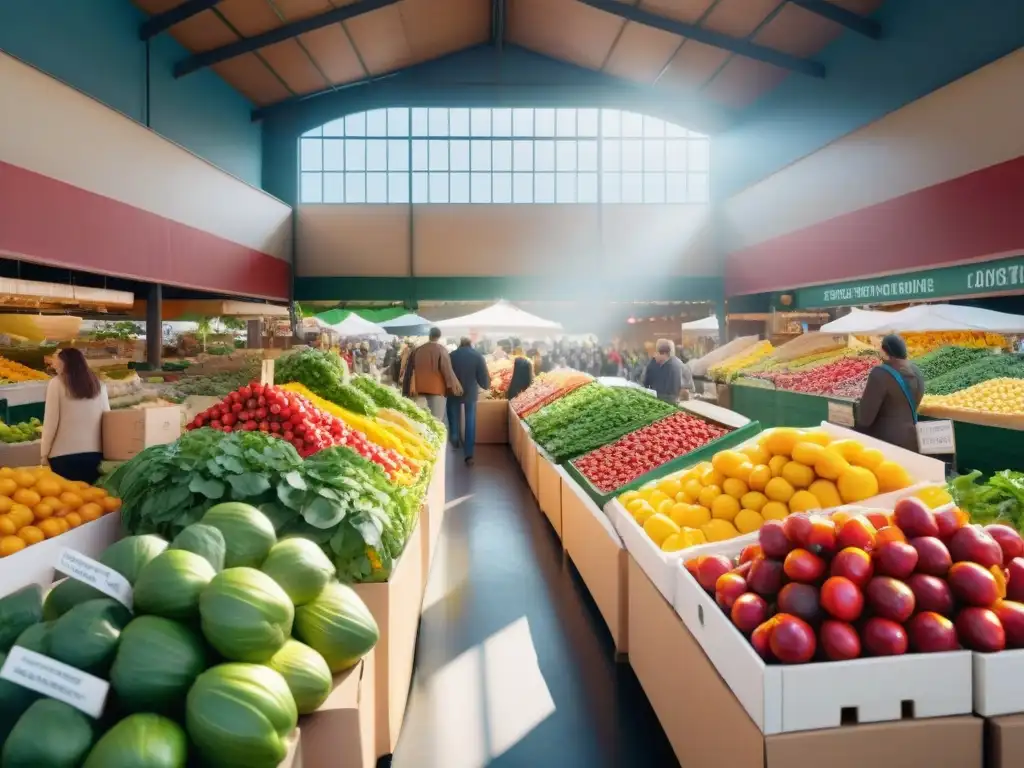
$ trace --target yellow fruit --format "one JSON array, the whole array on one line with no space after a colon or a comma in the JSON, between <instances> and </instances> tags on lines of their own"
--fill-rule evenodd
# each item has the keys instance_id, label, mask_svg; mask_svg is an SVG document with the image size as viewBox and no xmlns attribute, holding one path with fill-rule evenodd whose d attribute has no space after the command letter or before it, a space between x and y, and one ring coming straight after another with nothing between
<instances>
[{"instance_id":1,"label":"yellow fruit","mask_svg":"<svg viewBox=\"0 0 1024 768\"><path fill-rule=\"evenodd\" d=\"M695 465L691 469L687 471L687 479L697 479L699 480L702 474L709 469L713 468L711 461L702 461Z\"/></svg>"},{"instance_id":2,"label":"yellow fruit","mask_svg":"<svg viewBox=\"0 0 1024 768\"><path fill-rule=\"evenodd\" d=\"M629 505L632 501L640 499L640 494L636 491L629 491L619 496L619 502L629 510Z\"/></svg>"},{"instance_id":3,"label":"yellow fruit","mask_svg":"<svg viewBox=\"0 0 1024 768\"><path fill-rule=\"evenodd\" d=\"M815 479L815 473L811 466L808 466L794 460L786 464L782 471L781 477L795 488L807 488Z\"/></svg>"},{"instance_id":4,"label":"yellow fruit","mask_svg":"<svg viewBox=\"0 0 1024 768\"><path fill-rule=\"evenodd\" d=\"M76 528L81 525L83 521L79 513L75 512L69 512L63 519L65 520L70 528Z\"/></svg>"},{"instance_id":5,"label":"yellow fruit","mask_svg":"<svg viewBox=\"0 0 1024 768\"><path fill-rule=\"evenodd\" d=\"M763 491L769 480L774 476L771 467L766 464L761 464L754 467L748 479L748 485L751 490L758 491Z\"/></svg>"},{"instance_id":6,"label":"yellow fruit","mask_svg":"<svg viewBox=\"0 0 1024 768\"><path fill-rule=\"evenodd\" d=\"M746 455L751 464L756 465L766 465L772 456L766 449L759 445L751 445L740 449L740 452Z\"/></svg>"},{"instance_id":7,"label":"yellow fruit","mask_svg":"<svg viewBox=\"0 0 1024 768\"><path fill-rule=\"evenodd\" d=\"M120 509L122 503L120 499L108 496L102 499L101 504L104 510L104 513L114 512Z\"/></svg>"},{"instance_id":8,"label":"yellow fruit","mask_svg":"<svg viewBox=\"0 0 1024 768\"><path fill-rule=\"evenodd\" d=\"M19 527L11 517L5 514L6 515L0 515L0 536L14 535Z\"/></svg>"},{"instance_id":9,"label":"yellow fruit","mask_svg":"<svg viewBox=\"0 0 1024 768\"><path fill-rule=\"evenodd\" d=\"M0 557L5 557L16 553L24 549L26 544L21 538L11 535L7 535L0 539Z\"/></svg>"},{"instance_id":10,"label":"yellow fruit","mask_svg":"<svg viewBox=\"0 0 1024 768\"><path fill-rule=\"evenodd\" d=\"M826 446L830 444L832 440L831 436L822 430L818 429L819 430L810 430L803 433L800 440L815 443L822 446Z\"/></svg>"},{"instance_id":11,"label":"yellow fruit","mask_svg":"<svg viewBox=\"0 0 1024 768\"><path fill-rule=\"evenodd\" d=\"M677 501L668 512L668 515L672 521L681 527L685 525L683 521L686 511L690 505L686 502L681 502Z\"/></svg>"},{"instance_id":12,"label":"yellow fruit","mask_svg":"<svg viewBox=\"0 0 1024 768\"><path fill-rule=\"evenodd\" d=\"M0 496L0 514L3 514L9 511L13 507L14 503L9 497L4 496Z\"/></svg>"},{"instance_id":13,"label":"yellow fruit","mask_svg":"<svg viewBox=\"0 0 1024 768\"><path fill-rule=\"evenodd\" d=\"M878 482L874 474L866 468L852 465L838 480L837 487L841 498L844 503L854 503L877 495L879 490Z\"/></svg>"},{"instance_id":14,"label":"yellow fruit","mask_svg":"<svg viewBox=\"0 0 1024 768\"><path fill-rule=\"evenodd\" d=\"M658 490L654 490L647 495L647 501L655 510L664 500L669 499L669 496Z\"/></svg>"},{"instance_id":15,"label":"yellow fruit","mask_svg":"<svg viewBox=\"0 0 1024 768\"><path fill-rule=\"evenodd\" d=\"M779 477L783 469L790 459L782 454L774 457L769 461L769 467L773 478L774 477Z\"/></svg>"},{"instance_id":16,"label":"yellow fruit","mask_svg":"<svg viewBox=\"0 0 1024 768\"><path fill-rule=\"evenodd\" d=\"M12 478L19 488L29 488L33 486L37 479L33 473L27 470L16 470Z\"/></svg>"},{"instance_id":17,"label":"yellow fruit","mask_svg":"<svg viewBox=\"0 0 1024 768\"><path fill-rule=\"evenodd\" d=\"M739 500L749 489L746 483L742 480L731 477L725 480L722 487L723 492Z\"/></svg>"},{"instance_id":18,"label":"yellow fruit","mask_svg":"<svg viewBox=\"0 0 1024 768\"><path fill-rule=\"evenodd\" d=\"M79 494L71 491L66 491L61 494L59 498L63 505L72 509L77 509L82 506L83 502Z\"/></svg>"},{"instance_id":19,"label":"yellow fruit","mask_svg":"<svg viewBox=\"0 0 1024 768\"><path fill-rule=\"evenodd\" d=\"M681 520L675 520L681 527L698 528L712 519L711 510L698 504L687 504L681 515Z\"/></svg>"},{"instance_id":20,"label":"yellow fruit","mask_svg":"<svg viewBox=\"0 0 1024 768\"><path fill-rule=\"evenodd\" d=\"M60 482L49 478L43 478L38 481L34 487L37 492L43 497L52 496L59 496L62 490Z\"/></svg>"},{"instance_id":21,"label":"yellow fruit","mask_svg":"<svg viewBox=\"0 0 1024 768\"><path fill-rule=\"evenodd\" d=\"M830 447L823 450L818 460L814 465L815 473L820 477L829 480L837 480L843 473L850 466L848 462L840 453Z\"/></svg>"},{"instance_id":22,"label":"yellow fruit","mask_svg":"<svg viewBox=\"0 0 1024 768\"><path fill-rule=\"evenodd\" d=\"M942 506L951 502L952 498L946 489L941 486L929 486L914 493L913 495L923 501L928 507L933 509Z\"/></svg>"},{"instance_id":23,"label":"yellow fruit","mask_svg":"<svg viewBox=\"0 0 1024 768\"><path fill-rule=\"evenodd\" d=\"M822 508L820 503L816 496L806 490L798 490L792 497L788 503L790 511L794 513L799 512L805 512L810 510Z\"/></svg>"},{"instance_id":24,"label":"yellow fruit","mask_svg":"<svg viewBox=\"0 0 1024 768\"><path fill-rule=\"evenodd\" d=\"M661 544L661 550L664 552L676 552L691 546L686 532L682 532L670 534Z\"/></svg>"},{"instance_id":25,"label":"yellow fruit","mask_svg":"<svg viewBox=\"0 0 1024 768\"><path fill-rule=\"evenodd\" d=\"M23 505L18 504L14 504L7 515L15 522L19 529L30 524L34 521L34 516L31 510Z\"/></svg>"},{"instance_id":26,"label":"yellow fruit","mask_svg":"<svg viewBox=\"0 0 1024 768\"><path fill-rule=\"evenodd\" d=\"M850 463L856 463L855 458L860 456L864 449L863 445L857 441L852 439L845 439L835 441L829 444L829 449L837 452Z\"/></svg>"},{"instance_id":27,"label":"yellow fruit","mask_svg":"<svg viewBox=\"0 0 1024 768\"><path fill-rule=\"evenodd\" d=\"M721 487L725 479L726 479L724 475L713 468L704 471L699 478L701 483L704 487L713 486Z\"/></svg>"},{"instance_id":28,"label":"yellow fruit","mask_svg":"<svg viewBox=\"0 0 1024 768\"><path fill-rule=\"evenodd\" d=\"M657 513L646 520L643 526L644 531L659 548L668 536L679 533L681 528L668 517L661 513Z\"/></svg>"},{"instance_id":29,"label":"yellow fruit","mask_svg":"<svg viewBox=\"0 0 1024 768\"><path fill-rule=\"evenodd\" d=\"M874 473L878 481L878 485L880 493L887 493L893 491L900 490L911 485L912 481L906 470L900 465L892 461L883 461L874 468Z\"/></svg>"},{"instance_id":30,"label":"yellow fruit","mask_svg":"<svg viewBox=\"0 0 1024 768\"><path fill-rule=\"evenodd\" d=\"M92 501L97 502L106 497L107 495L106 491L100 488L90 487L82 492L82 498L86 501Z\"/></svg>"},{"instance_id":31,"label":"yellow fruit","mask_svg":"<svg viewBox=\"0 0 1024 768\"><path fill-rule=\"evenodd\" d=\"M848 460L853 465L870 469L874 469L886 459L880 450L872 448L866 448L853 458Z\"/></svg>"},{"instance_id":32,"label":"yellow fruit","mask_svg":"<svg viewBox=\"0 0 1024 768\"><path fill-rule=\"evenodd\" d=\"M734 538L740 534L732 523L723 519L713 519L700 528L708 542L722 541Z\"/></svg>"},{"instance_id":33,"label":"yellow fruit","mask_svg":"<svg viewBox=\"0 0 1024 768\"><path fill-rule=\"evenodd\" d=\"M635 520L640 526L644 525L648 518L656 514L655 510L648 504L633 514ZM85 521L84 516L82 521Z\"/></svg>"},{"instance_id":34,"label":"yellow fruit","mask_svg":"<svg viewBox=\"0 0 1024 768\"><path fill-rule=\"evenodd\" d=\"M26 488L19 488L14 494L12 498L15 503L19 503L31 508L40 503L41 499L40 495L36 491Z\"/></svg>"},{"instance_id":35,"label":"yellow fruit","mask_svg":"<svg viewBox=\"0 0 1024 768\"><path fill-rule=\"evenodd\" d=\"M743 454L737 451L729 450L723 450L714 455L711 461L713 468L724 475L729 476L730 474L729 470L747 461L747 457Z\"/></svg>"},{"instance_id":36,"label":"yellow fruit","mask_svg":"<svg viewBox=\"0 0 1024 768\"><path fill-rule=\"evenodd\" d=\"M656 488L671 498L674 498L681 491L682 487L680 481L674 478L666 478L659 481Z\"/></svg>"},{"instance_id":37,"label":"yellow fruit","mask_svg":"<svg viewBox=\"0 0 1024 768\"><path fill-rule=\"evenodd\" d=\"M732 521L739 512L741 508L738 500L730 495L723 494L714 499L711 508L712 518L721 519Z\"/></svg>"},{"instance_id":38,"label":"yellow fruit","mask_svg":"<svg viewBox=\"0 0 1024 768\"><path fill-rule=\"evenodd\" d=\"M809 486L808 491L815 496L823 509L829 509L841 505L842 501L836 486L831 480L819 479Z\"/></svg>"},{"instance_id":39,"label":"yellow fruit","mask_svg":"<svg viewBox=\"0 0 1024 768\"><path fill-rule=\"evenodd\" d=\"M80 493L88 490L92 487L84 481L79 480L77 481L72 481L72 484L76 490Z\"/></svg>"},{"instance_id":40,"label":"yellow fruit","mask_svg":"<svg viewBox=\"0 0 1024 768\"><path fill-rule=\"evenodd\" d=\"M740 500L742 507L759 513L763 507L767 504L769 500L764 494L757 491L750 491L742 496Z\"/></svg>"},{"instance_id":41,"label":"yellow fruit","mask_svg":"<svg viewBox=\"0 0 1024 768\"><path fill-rule=\"evenodd\" d=\"M789 457L795 445L801 434L798 430L791 428L784 427L771 430L763 439L761 445L769 452L775 456L783 455Z\"/></svg>"},{"instance_id":42,"label":"yellow fruit","mask_svg":"<svg viewBox=\"0 0 1024 768\"><path fill-rule=\"evenodd\" d=\"M805 441L798 441L795 445L792 452L792 460L813 468L824 451L823 447L817 443Z\"/></svg>"},{"instance_id":43,"label":"yellow fruit","mask_svg":"<svg viewBox=\"0 0 1024 768\"><path fill-rule=\"evenodd\" d=\"M774 477L766 486L764 493L770 500L784 503L788 502L795 492L793 487L786 479L779 477Z\"/></svg>"},{"instance_id":44,"label":"yellow fruit","mask_svg":"<svg viewBox=\"0 0 1024 768\"><path fill-rule=\"evenodd\" d=\"M650 506L646 500L637 498L627 502L623 502L628 512L635 515L639 510Z\"/></svg>"},{"instance_id":45,"label":"yellow fruit","mask_svg":"<svg viewBox=\"0 0 1024 768\"><path fill-rule=\"evenodd\" d=\"M36 504L33 510L34 518L37 520L44 520L53 516L56 511L53 507L46 503L41 501L40 503Z\"/></svg>"},{"instance_id":46,"label":"yellow fruit","mask_svg":"<svg viewBox=\"0 0 1024 768\"><path fill-rule=\"evenodd\" d=\"M0 470L0 478L12 478L15 470L11 468L7 467L2 467Z\"/></svg>"},{"instance_id":47,"label":"yellow fruit","mask_svg":"<svg viewBox=\"0 0 1024 768\"><path fill-rule=\"evenodd\" d=\"M698 498L699 503L711 510L713 502L722 494L721 488L715 485L708 485L703 488Z\"/></svg>"},{"instance_id":48,"label":"yellow fruit","mask_svg":"<svg viewBox=\"0 0 1024 768\"><path fill-rule=\"evenodd\" d=\"M656 513L667 515L676 502L674 499L666 499L660 503L656 509Z\"/></svg>"},{"instance_id":49,"label":"yellow fruit","mask_svg":"<svg viewBox=\"0 0 1024 768\"><path fill-rule=\"evenodd\" d=\"M708 539L705 533L700 529L688 529L683 533L687 537L688 545L690 547L708 543Z\"/></svg>"},{"instance_id":50,"label":"yellow fruit","mask_svg":"<svg viewBox=\"0 0 1024 768\"><path fill-rule=\"evenodd\" d=\"M18 485L13 479L4 477L6 478L0 479L0 495L7 497L11 497L18 489Z\"/></svg>"},{"instance_id":51,"label":"yellow fruit","mask_svg":"<svg viewBox=\"0 0 1024 768\"><path fill-rule=\"evenodd\" d=\"M789 515L789 510L787 504L776 501L769 501L759 512L765 520L781 520L785 518Z\"/></svg>"},{"instance_id":52,"label":"yellow fruit","mask_svg":"<svg viewBox=\"0 0 1024 768\"><path fill-rule=\"evenodd\" d=\"M24 541L28 545L30 545L41 542L45 537L42 531L36 526L24 526L15 534Z\"/></svg>"},{"instance_id":53,"label":"yellow fruit","mask_svg":"<svg viewBox=\"0 0 1024 768\"><path fill-rule=\"evenodd\" d=\"M53 518L40 521L37 527L43 533L46 538L52 538L61 534L63 531L59 520Z\"/></svg>"},{"instance_id":54,"label":"yellow fruit","mask_svg":"<svg viewBox=\"0 0 1024 768\"><path fill-rule=\"evenodd\" d=\"M742 534L750 533L759 529L763 525L764 520L758 512L750 509L743 509L738 513L733 522L738 531Z\"/></svg>"},{"instance_id":55,"label":"yellow fruit","mask_svg":"<svg viewBox=\"0 0 1024 768\"><path fill-rule=\"evenodd\" d=\"M698 479L690 479L685 482L683 488L683 492L687 499L691 503L695 503L699 497L700 493L703 489L703 486Z\"/></svg>"}]
</instances>

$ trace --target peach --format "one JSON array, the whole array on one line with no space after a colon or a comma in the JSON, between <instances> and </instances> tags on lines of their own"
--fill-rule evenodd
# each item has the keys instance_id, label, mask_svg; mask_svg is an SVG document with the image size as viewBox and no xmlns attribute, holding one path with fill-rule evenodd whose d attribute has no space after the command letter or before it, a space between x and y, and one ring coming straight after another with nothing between
<instances>
[{"instance_id":1,"label":"peach","mask_svg":"<svg viewBox=\"0 0 1024 768\"><path fill-rule=\"evenodd\" d=\"M816 651L817 641L813 629L804 621L798 617L786 614L778 614L770 638L770 648L773 654L781 663L788 664L806 663L812 659Z\"/></svg>"},{"instance_id":2,"label":"peach","mask_svg":"<svg viewBox=\"0 0 1024 768\"><path fill-rule=\"evenodd\" d=\"M826 564L821 558L804 549L795 549L788 553L784 561L784 573L791 581L809 584L817 582L825 572Z\"/></svg>"},{"instance_id":3,"label":"peach","mask_svg":"<svg viewBox=\"0 0 1024 768\"><path fill-rule=\"evenodd\" d=\"M818 589L812 585L793 582L786 585L780 590L777 600L778 612L794 615L812 624L816 624L821 619L821 613Z\"/></svg>"},{"instance_id":4,"label":"peach","mask_svg":"<svg viewBox=\"0 0 1024 768\"><path fill-rule=\"evenodd\" d=\"M832 576L822 584L820 597L822 608L835 618L842 621L851 622L859 618L864 606L864 598L862 592L853 582L846 578L838 576Z\"/></svg>"},{"instance_id":5,"label":"peach","mask_svg":"<svg viewBox=\"0 0 1024 768\"><path fill-rule=\"evenodd\" d=\"M906 542L907 538L903 531L897 527L891 525L878 529L876 536L876 548L889 541L895 541Z\"/></svg>"},{"instance_id":6,"label":"peach","mask_svg":"<svg viewBox=\"0 0 1024 768\"><path fill-rule=\"evenodd\" d=\"M853 626L845 622L834 620L826 620L822 624L819 634L820 644L824 655L827 659L837 661L849 660L859 657L861 653L861 644L859 636Z\"/></svg>"},{"instance_id":7,"label":"peach","mask_svg":"<svg viewBox=\"0 0 1024 768\"><path fill-rule=\"evenodd\" d=\"M740 554L738 562L741 565L751 561L763 553L759 544L752 544L744 547Z\"/></svg>"},{"instance_id":8,"label":"peach","mask_svg":"<svg viewBox=\"0 0 1024 768\"><path fill-rule=\"evenodd\" d=\"M1003 551L1000 545L992 536L979 526L975 525L968 525L956 531L951 538L949 544L950 553L954 562L973 562L988 568L1003 564Z\"/></svg>"},{"instance_id":9,"label":"peach","mask_svg":"<svg viewBox=\"0 0 1024 768\"><path fill-rule=\"evenodd\" d=\"M952 621L936 612L924 611L913 616L907 623L905 627L909 638L910 646L914 651L921 653L941 652L959 650L959 645L956 629Z\"/></svg>"},{"instance_id":10,"label":"peach","mask_svg":"<svg viewBox=\"0 0 1024 768\"><path fill-rule=\"evenodd\" d=\"M1007 598L1014 601L1024 602L1024 557L1016 557L1007 566L1008 577L1007 594Z\"/></svg>"},{"instance_id":11,"label":"peach","mask_svg":"<svg viewBox=\"0 0 1024 768\"><path fill-rule=\"evenodd\" d=\"M697 567L697 580L705 590L713 595L718 578L733 568L731 560L723 555L710 555L703 557Z\"/></svg>"},{"instance_id":12,"label":"peach","mask_svg":"<svg viewBox=\"0 0 1024 768\"><path fill-rule=\"evenodd\" d=\"M918 554L914 547L908 543L897 541L888 541L878 547L874 554L875 568L878 574L903 580L913 573L918 561Z\"/></svg>"},{"instance_id":13,"label":"peach","mask_svg":"<svg viewBox=\"0 0 1024 768\"><path fill-rule=\"evenodd\" d=\"M971 606L961 610L956 617L955 624L960 642L966 647L972 650L989 653L1003 650L1006 646L1006 638L1005 631L996 613L986 608Z\"/></svg>"},{"instance_id":14,"label":"peach","mask_svg":"<svg viewBox=\"0 0 1024 768\"><path fill-rule=\"evenodd\" d=\"M877 531L874 525L864 515L858 515L848 519L839 526L837 537L837 548L840 550L851 547L861 549L869 552L874 550Z\"/></svg>"},{"instance_id":15,"label":"peach","mask_svg":"<svg viewBox=\"0 0 1024 768\"><path fill-rule=\"evenodd\" d=\"M783 563L776 559L762 558L754 561L748 574L747 581L750 590L764 597L770 597L777 594L782 585L783 573Z\"/></svg>"},{"instance_id":16,"label":"peach","mask_svg":"<svg viewBox=\"0 0 1024 768\"><path fill-rule=\"evenodd\" d=\"M1007 648L1024 648L1024 604L1015 601L1001 600L991 608L999 620L1004 630Z\"/></svg>"},{"instance_id":17,"label":"peach","mask_svg":"<svg viewBox=\"0 0 1024 768\"><path fill-rule=\"evenodd\" d=\"M770 640L772 632L776 623L774 617L762 623L755 628L750 636L750 641L752 646L762 659L766 661L770 661L774 660L770 647Z\"/></svg>"},{"instance_id":18,"label":"peach","mask_svg":"<svg viewBox=\"0 0 1024 768\"><path fill-rule=\"evenodd\" d=\"M729 612L738 597L747 592L747 585L746 581L742 576L732 572L728 572L721 575L716 582L715 589L715 596L717 604L726 612Z\"/></svg>"},{"instance_id":19,"label":"peach","mask_svg":"<svg viewBox=\"0 0 1024 768\"><path fill-rule=\"evenodd\" d=\"M849 547L840 551L832 561L830 575L847 578L859 587L865 586L875 572L871 557L866 551L857 548Z\"/></svg>"},{"instance_id":20,"label":"peach","mask_svg":"<svg viewBox=\"0 0 1024 768\"><path fill-rule=\"evenodd\" d=\"M901 499L896 503L893 515L893 523L903 531L908 538L913 538L925 536L938 536L939 530L933 511L920 499L913 496Z\"/></svg>"},{"instance_id":21,"label":"peach","mask_svg":"<svg viewBox=\"0 0 1024 768\"><path fill-rule=\"evenodd\" d=\"M916 572L941 577L945 577L952 563L952 558L946 545L938 537L918 537L910 540L909 544L917 551L917 559Z\"/></svg>"},{"instance_id":22,"label":"peach","mask_svg":"<svg viewBox=\"0 0 1024 768\"><path fill-rule=\"evenodd\" d=\"M947 575L947 581L955 598L964 604L981 607L988 607L1001 598L999 584L991 571L974 562L957 562L952 565Z\"/></svg>"},{"instance_id":23,"label":"peach","mask_svg":"<svg viewBox=\"0 0 1024 768\"><path fill-rule=\"evenodd\" d=\"M764 599L753 593L748 592L738 597L734 602L730 612L731 619L735 626L743 633L750 633L768 618L768 606Z\"/></svg>"},{"instance_id":24,"label":"peach","mask_svg":"<svg viewBox=\"0 0 1024 768\"><path fill-rule=\"evenodd\" d=\"M913 614L916 603L913 591L903 582L889 576L876 576L869 582L865 591L868 606L876 616L900 623L904 622Z\"/></svg>"},{"instance_id":25,"label":"peach","mask_svg":"<svg viewBox=\"0 0 1024 768\"><path fill-rule=\"evenodd\" d=\"M815 554L825 557L829 557L837 551L837 533L835 524L831 519L818 517L811 520L811 527L807 534L805 548Z\"/></svg>"},{"instance_id":26,"label":"peach","mask_svg":"<svg viewBox=\"0 0 1024 768\"><path fill-rule=\"evenodd\" d=\"M1003 524L989 524L983 529L998 542L1003 552L1003 564L1007 565L1016 557L1024 556L1024 540L1014 528Z\"/></svg>"},{"instance_id":27,"label":"peach","mask_svg":"<svg viewBox=\"0 0 1024 768\"><path fill-rule=\"evenodd\" d=\"M865 624L862 631L862 639L865 650L872 656L882 656L901 655L906 653L909 642L907 634L903 626L896 622L888 619L876 616L869 619Z\"/></svg>"},{"instance_id":28,"label":"peach","mask_svg":"<svg viewBox=\"0 0 1024 768\"><path fill-rule=\"evenodd\" d=\"M778 520L767 520L759 530L759 542L765 556L772 558L784 558L793 547L793 544L785 534L783 522Z\"/></svg>"},{"instance_id":29,"label":"peach","mask_svg":"<svg viewBox=\"0 0 1024 768\"><path fill-rule=\"evenodd\" d=\"M952 505L948 505L933 512L939 531L938 536L942 541L947 541L961 528L969 522L969 515L958 507Z\"/></svg>"},{"instance_id":30,"label":"peach","mask_svg":"<svg viewBox=\"0 0 1024 768\"><path fill-rule=\"evenodd\" d=\"M891 516L884 512L880 511L868 511L863 514L877 531L884 527L892 526Z\"/></svg>"},{"instance_id":31,"label":"peach","mask_svg":"<svg viewBox=\"0 0 1024 768\"><path fill-rule=\"evenodd\" d=\"M807 515L799 514L795 514L787 517L783 522L783 530L789 540L794 546L799 547L805 546L807 536L811 529L811 520Z\"/></svg>"},{"instance_id":32,"label":"peach","mask_svg":"<svg viewBox=\"0 0 1024 768\"><path fill-rule=\"evenodd\" d=\"M948 583L943 579L930 575L918 573L913 575L907 579L906 583L914 594L916 610L934 612L949 617L953 617L954 605L954 599Z\"/></svg>"}]
</instances>

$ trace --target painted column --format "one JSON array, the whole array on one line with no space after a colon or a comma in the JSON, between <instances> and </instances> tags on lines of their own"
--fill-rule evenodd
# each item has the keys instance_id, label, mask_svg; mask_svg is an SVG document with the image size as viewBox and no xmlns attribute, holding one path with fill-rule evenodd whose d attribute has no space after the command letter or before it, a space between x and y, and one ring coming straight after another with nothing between
<instances>
[{"instance_id":1,"label":"painted column","mask_svg":"<svg viewBox=\"0 0 1024 768\"><path fill-rule=\"evenodd\" d=\"M162 286L156 282L150 286L147 298L146 319L146 360L154 368L160 368L161 364L163 338L162 333Z\"/></svg>"}]
</instances>

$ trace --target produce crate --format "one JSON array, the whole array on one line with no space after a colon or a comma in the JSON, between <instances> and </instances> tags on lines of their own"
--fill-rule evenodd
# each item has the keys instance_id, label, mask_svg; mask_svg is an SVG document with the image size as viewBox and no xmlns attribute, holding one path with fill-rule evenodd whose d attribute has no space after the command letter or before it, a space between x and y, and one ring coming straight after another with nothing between
<instances>
[{"instance_id":1,"label":"produce crate","mask_svg":"<svg viewBox=\"0 0 1024 768\"><path fill-rule=\"evenodd\" d=\"M524 447L522 465L523 472L534 498L537 499L538 495L538 460L540 449L538 445L532 440L532 437L527 436Z\"/></svg>"},{"instance_id":2,"label":"produce crate","mask_svg":"<svg viewBox=\"0 0 1024 768\"><path fill-rule=\"evenodd\" d=\"M375 653L371 650L356 666L334 676L331 694L317 710L302 718L300 735L302 752L301 768L373 768L377 762L375 738Z\"/></svg>"},{"instance_id":3,"label":"produce crate","mask_svg":"<svg viewBox=\"0 0 1024 768\"><path fill-rule=\"evenodd\" d=\"M446 506L446 470L447 436L442 443L432 469L432 475L420 510L420 521L424 531L422 538L422 555L423 583L425 587L438 547Z\"/></svg>"},{"instance_id":4,"label":"produce crate","mask_svg":"<svg viewBox=\"0 0 1024 768\"><path fill-rule=\"evenodd\" d=\"M1024 679L1024 648L993 653L973 653L974 705L974 711L981 716L988 717L1024 713L1024 690L1019 681Z\"/></svg>"},{"instance_id":5,"label":"produce crate","mask_svg":"<svg viewBox=\"0 0 1024 768\"><path fill-rule=\"evenodd\" d=\"M961 474L976 469L988 475L1007 468L1017 468L1024 467L1024 434L1020 431L953 420L953 424L957 453L957 469Z\"/></svg>"},{"instance_id":6,"label":"produce crate","mask_svg":"<svg viewBox=\"0 0 1024 768\"><path fill-rule=\"evenodd\" d=\"M562 538L562 519L563 487L566 482L571 482L565 473L563 468L553 463L542 450L538 448L537 455L537 502L542 512L546 515L559 538Z\"/></svg>"},{"instance_id":7,"label":"produce crate","mask_svg":"<svg viewBox=\"0 0 1024 768\"><path fill-rule=\"evenodd\" d=\"M506 400L482 399L477 402L477 429L476 440L477 444L505 444L509 442L508 421L507 417L508 405ZM462 431L464 436L464 419L462 423L463 427Z\"/></svg>"},{"instance_id":8,"label":"produce crate","mask_svg":"<svg viewBox=\"0 0 1024 768\"><path fill-rule=\"evenodd\" d=\"M810 427L828 419L828 397L771 389L767 389L734 384L730 386L731 409L753 420L760 421L764 429L781 426L800 427Z\"/></svg>"}]
</instances>

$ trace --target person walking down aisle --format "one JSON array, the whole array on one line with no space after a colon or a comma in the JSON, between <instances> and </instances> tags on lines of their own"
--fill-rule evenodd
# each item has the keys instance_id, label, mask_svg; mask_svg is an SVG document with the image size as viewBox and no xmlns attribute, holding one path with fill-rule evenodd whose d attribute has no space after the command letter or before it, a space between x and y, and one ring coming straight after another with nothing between
<instances>
[{"instance_id":1,"label":"person walking down aisle","mask_svg":"<svg viewBox=\"0 0 1024 768\"><path fill-rule=\"evenodd\" d=\"M78 349L69 348L59 351L52 361L57 374L48 384L46 394L41 447L41 459L44 464L48 463L53 471L67 480L88 482L91 486L99 477L99 466L102 460L102 414L110 410L106 388L88 365L84 356Z\"/></svg>"},{"instance_id":2,"label":"person walking down aisle","mask_svg":"<svg viewBox=\"0 0 1024 768\"><path fill-rule=\"evenodd\" d=\"M871 371L857 411L856 431L915 452L919 451L916 427L917 419L917 409L924 395L924 379L918 368L907 360L907 348L903 339L894 333L884 337L881 343L881 350L884 363Z\"/></svg>"},{"instance_id":3,"label":"person walking down aisle","mask_svg":"<svg viewBox=\"0 0 1024 768\"><path fill-rule=\"evenodd\" d=\"M649 362L645 370L640 383L649 389L653 389L660 400L672 403L678 402L682 392L687 400L693 388L693 379L687 365L674 355L674 345L670 340L662 339L657 342L655 356Z\"/></svg>"},{"instance_id":4,"label":"person walking down aisle","mask_svg":"<svg viewBox=\"0 0 1024 768\"><path fill-rule=\"evenodd\" d=\"M473 466L476 431L476 412L480 389L489 390L490 381L484 356L473 347L470 338L462 337L459 348L450 354L452 368L462 388L462 396L448 397L446 406L449 429L449 440L456 449L459 445L463 408L465 409L464 443L465 461L467 466Z\"/></svg>"},{"instance_id":5,"label":"person walking down aisle","mask_svg":"<svg viewBox=\"0 0 1024 768\"><path fill-rule=\"evenodd\" d=\"M526 357L516 357L514 361L512 375L507 393L507 399L511 400L531 385L533 378L533 365Z\"/></svg>"},{"instance_id":6,"label":"person walking down aisle","mask_svg":"<svg viewBox=\"0 0 1024 768\"><path fill-rule=\"evenodd\" d=\"M407 397L419 396L424 398L428 408L434 417L441 421L445 420L445 401L449 392L458 396L463 395L461 386L453 371L449 351L440 343L441 333L440 328L432 327L429 333L429 341L413 351L410 356L403 378L402 389L403 395Z\"/></svg>"}]
</instances>

